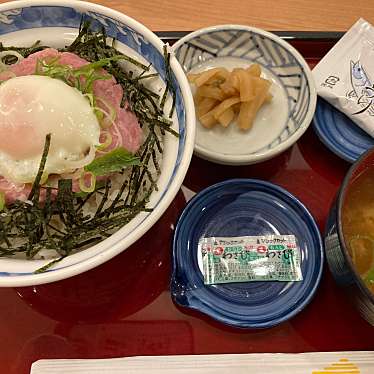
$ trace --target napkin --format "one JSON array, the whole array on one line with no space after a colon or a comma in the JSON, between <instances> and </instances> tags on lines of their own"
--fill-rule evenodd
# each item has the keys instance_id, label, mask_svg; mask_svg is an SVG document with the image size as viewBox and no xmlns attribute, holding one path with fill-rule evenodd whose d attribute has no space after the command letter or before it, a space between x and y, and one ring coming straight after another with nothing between
<instances>
[{"instance_id":1,"label":"napkin","mask_svg":"<svg viewBox=\"0 0 374 374\"><path fill-rule=\"evenodd\" d=\"M313 70L313 76L315 80L318 95L323 98L336 108L346 114L353 122L359 126L370 135L374 138L374 26L363 19L359 19L344 35L336 44L320 61Z\"/></svg>"},{"instance_id":2,"label":"napkin","mask_svg":"<svg viewBox=\"0 0 374 374\"><path fill-rule=\"evenodd\" d=\"M70 374L117 374L121 373L132 374L165 374L169 372L175 374L247 374L251 373L262 374L374 374L374 351L357 351L355 352L319 352L295 354L280 354L276 353L254 354L201 355L177 356L153 356L107 359L40 360L32 364L31 374L55 374L59 373Z\"/></svg>"}]
</instances>

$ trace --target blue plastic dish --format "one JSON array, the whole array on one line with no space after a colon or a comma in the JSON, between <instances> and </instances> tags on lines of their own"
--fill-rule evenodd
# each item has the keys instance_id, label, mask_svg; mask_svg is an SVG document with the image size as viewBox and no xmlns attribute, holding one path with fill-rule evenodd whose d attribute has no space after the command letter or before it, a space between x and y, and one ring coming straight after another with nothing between
<instances>
[{"instance_id":1,"label":"blue plastic dish","mask_svg":"<svg viewBox=\"0 0 374 374\"><path fill-rule=\"evenodd\" d=\"M309 303L319 284L323 267L323 248L320 233L312 216L303 204L283 188L267 182L250 179L233 179L212 186L200 192L188 203L177 224L173 245L173 271L171 285L172 297L176 304L199 311L225 324L242 328L267 328L285 321L297 314ZM204 285L203 277L198 264L197 254L198 242L201 237L222 236L270 235L271 234L292 234L296 236L301 250L301 267L304 281L296 282L251 282Z\"/></svg>"},{"instance_id":2,"label":"blue plastic dish","mask_svg":"<svg viewBox=\"0 0 374 374\"><path fill-rule=\"evenodd\" d=\"M338 156L351 163L355 162L361 155L369 149L374 146L374 139L352 122L348 117L321 98L318 98L316 110L314 118L314 128L321 141L333 152Z\"/></svg>"}]
</instances>

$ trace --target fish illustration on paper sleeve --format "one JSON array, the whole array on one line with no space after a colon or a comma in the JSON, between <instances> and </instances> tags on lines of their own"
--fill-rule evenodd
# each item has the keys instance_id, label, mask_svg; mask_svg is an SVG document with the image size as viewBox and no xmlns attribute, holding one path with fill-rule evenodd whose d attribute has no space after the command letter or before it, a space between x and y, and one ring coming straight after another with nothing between
<instances>
[{"instance_id":1,"label":"fish illustration on paper sleeve","mask_svg":"<svg viewBox=\"0 0 374 374\"><path fill-rule=\"evenodd\" d=\"M348 93L347 97L351 99L353 98L357 98L357 104L363 108L352 114L359 114L365 112L367 109L371 115L374 115L374 87L372 82L364 68L359 60L356 62L350 60L350 75L352 90Z\"/></svg>"}]
</instances>

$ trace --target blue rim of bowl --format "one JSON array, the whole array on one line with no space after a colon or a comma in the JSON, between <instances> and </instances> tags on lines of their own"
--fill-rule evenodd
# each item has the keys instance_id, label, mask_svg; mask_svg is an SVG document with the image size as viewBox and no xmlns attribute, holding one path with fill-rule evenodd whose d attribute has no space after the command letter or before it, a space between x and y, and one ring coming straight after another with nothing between
<instances>
[{"instance_id":1,"label":"blue rim of bowl","mask_svg":"<svg viewBox=\"0 0 374 374\"><path fill-rule=\"evenodd\" d=\"M170 288L173 300L176 304L202 313L226 325L243 329L254 328L267 328L272 327L288 320L297 314L307 306L314 296L321 280L324 263L324 248L321 235L317 225L312 215L302 202L289 192L283 188L270 182L254 179L230 179L211 186L203 190L194 196L189 202L182 213L177 223L174 235L173 242L172 274ZM191 210L193 210L196 203L207 195L225 188L231 185L237 185L240 184L254 184L272 189L275 192L287 199L301 211L307 222L310 231L318 245L316 252L320 262L315 279L315 283L310 287L308 295L303 297L301 303L295 305L289 312L282 316L269 321L260 323L227 318L227 316L222 314L214 307L206 307L206 304L200 307L200 302L196 303L190 302L182 302L179 297L180 295L176 288L175 283L180 280L180 276L184 274L180 269L177 252L178 242L180 233ZM180 284L184 289L183 297L189 292L185 284ZM209 286L203 285L203 288L207 290ZM193 255L196 255L196 250L193 248Z\"/></svg>"},{"instance_id":2,"label":"blue rim of bowl","mask_svg":"<svg viewBox=\"0 0 374 374\"><path fill-rule=\"evenodd\" d=\"M333 107L333 106L323 99L319 97L317 103L316 110L313 121L313 127L318 137L324 145L339 157L351 163L353 163L364 153L369 149L374 146L374 139L350 120L348 117Z\"/></svg>"}]
</instances>

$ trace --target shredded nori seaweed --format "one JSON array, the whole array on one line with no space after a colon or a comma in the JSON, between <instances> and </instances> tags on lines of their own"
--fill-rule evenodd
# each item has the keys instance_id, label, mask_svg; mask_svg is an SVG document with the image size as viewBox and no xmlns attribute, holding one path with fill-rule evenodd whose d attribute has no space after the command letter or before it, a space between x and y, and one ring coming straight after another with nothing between
<instances>
[{"instance_id":1,"label":"shredded nori seaweed","mask_svg":"<svg viewBox=\"0 0 374 374\"><path fill-rule=\"evenodd\" d=\"M8 257L18 253L25 253L30 260L41 250L46 248L56 250L61 256L36 271L36 273L44 272L74 251L97 243L110 235L115 230L130 222L138 213L152 211L147 205L150 196L157 187L155 177L148 171L151 166L159 176L161 172L158 162L159 155L163 152L162 145L162 136L166 131L178 137L178 133L171 128L172 122L170 118L175 106L175 94L171 80L169 53L164 49L166 77L166 88L162 98L143 84L148 79L152 79L157 75L149 73L150 66L146 66L130 57L122 54L115 49L114 40L109 44L104 30L97 32L92 31L89 20L81 23L78 36L70 46L60 50L71 52L90 62L94 62L106 59L105 70L114 76L124 91L122 106L128 105L137 117L141 127L147 128L147 137L136 155L140 161L138 165L132 166L128 177L124 181L117 195L111 204L107 204L111 183L108 179L104 185L98 185L95 191L86 194L73 192L71 179L59 179L57 192L50 187L43 186L41 182L51 140L51 135L47 135L39 169L27 201L16 201L0 212L0 257ZM48 47L37 42L28 48L4 47L0 42L0 51L16 51L24 57ZM99 195L101 200L94 215L85 215L83 207L93 195ZM172 95L173 103L168 118L164 117L164 105L167 94ZM122 59L132 64L141 72L126 71L119 66ZM40 194L44 194L44 202L40 203ZM60 225L56 227L56 217L59 217ZM112 58L121 54L121 58ZM17 245L12 244L16 238Z\"/></svg>"},{"instance_id":2,"label":"shredded nori seaweed","mask_svg":"<svg viewBox=\"0 0 374 374\"><path fill-rule=\"evenodd\" d=\"M3 43L0 42L0 52L13 51L17 52L22 56L25 58L34 53L42 50L49 47L43 46L40 43L40 41L36 41L34 44L29 47L4 47ZM18 60L16 56L9 54L11 55L5 56L2 58L2 62L3 62L8 65L11 65L17 62Z\"/></svg>"}]
</instances>

